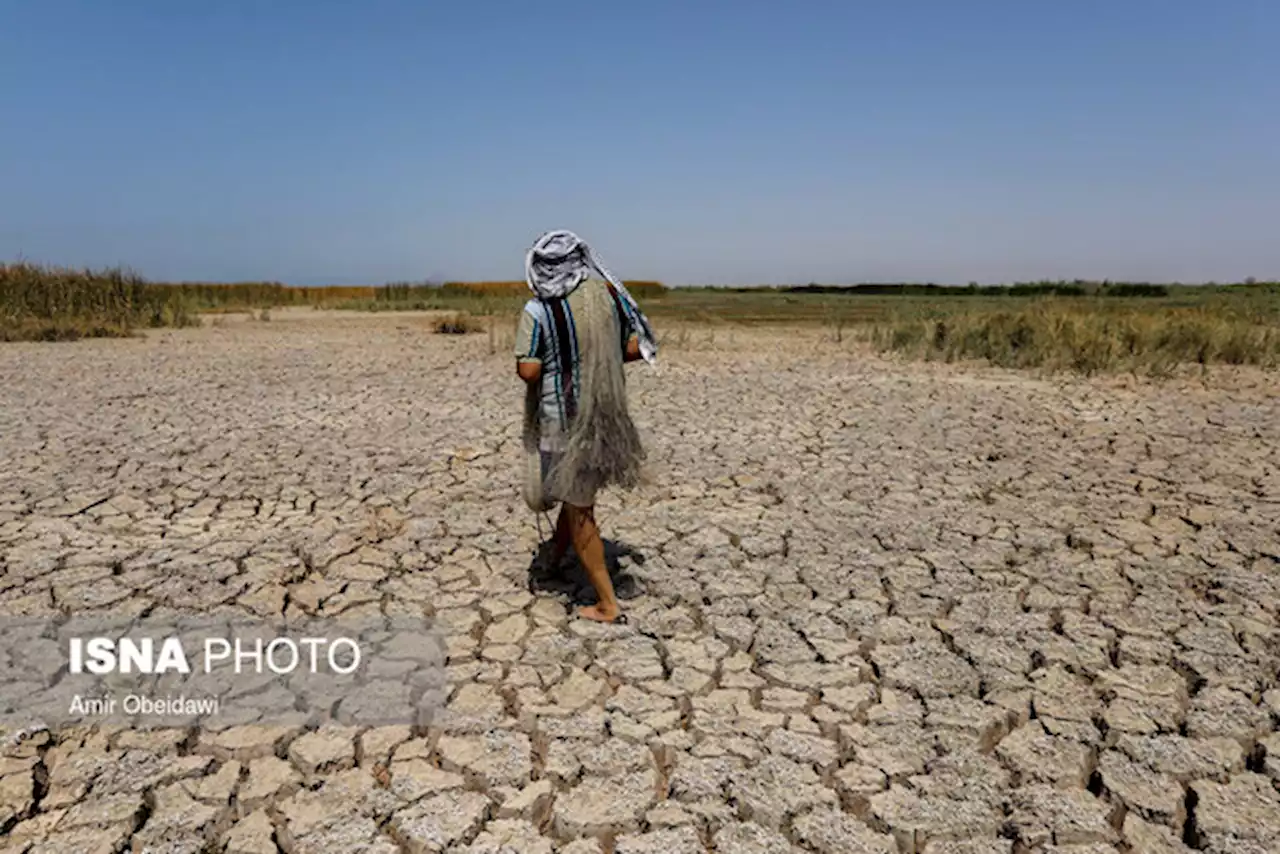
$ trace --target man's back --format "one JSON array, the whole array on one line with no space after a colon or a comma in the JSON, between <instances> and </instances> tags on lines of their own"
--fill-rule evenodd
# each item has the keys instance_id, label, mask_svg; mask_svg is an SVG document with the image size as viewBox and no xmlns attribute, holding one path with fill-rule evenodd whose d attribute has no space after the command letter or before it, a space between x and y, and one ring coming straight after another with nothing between
<instances>
[{"instance_id":1,"label":"man's back","mask_svg":"<svg viewBox=\"0 0 1280 854\"><path fill-rule=\"evenodd\" d=\"M607 282L597 278L587 278L566 297L555 299L531 299L525 306L520 319L515 344L515 355L521 363L533 362L541 365L539 418L542 450L563 451L570 425L577 414L582 392L582 348L589 345L592 336L579 335L579 327L586 317L586 305L601 289L608 291L613 310L609 319L617 333L609 338L618 341L616 357L620 362L626 358L629 339L634 336L635 322L625 302L619 299Z\"/></svg>"}]
</instances>

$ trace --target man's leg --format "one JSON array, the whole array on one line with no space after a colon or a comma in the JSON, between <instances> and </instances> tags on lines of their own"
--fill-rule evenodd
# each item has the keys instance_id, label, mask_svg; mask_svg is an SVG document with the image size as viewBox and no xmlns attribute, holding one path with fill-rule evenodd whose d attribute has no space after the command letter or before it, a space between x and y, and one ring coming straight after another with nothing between
<instances>
[{"instance_id":1,"label":"man's leg","mask_svg":"<svg viewBox=\"0 0 1280 854\"><path fill-rule=\"evenodd\" d=\"M577 507L566 504L572 541L586 575L596 591L598 599L597 604L583 608L579 613L585 618L603 622L613 622L619 617L620 611L606 563L603 542L595 520L593 507Z\"/></svg>"},{"instance_id":2,"label":"man's leg","mask_svg":"<svg viewBox=\"0 0 1280 854\"><path fill-rule=\"evenodd\" d=\"M572 543L571 531L569 523L568 505L562 502L559 509L549 555L550 561L548 569L554 571L558 569L564 557Z\"/></svg>"}]
</instances>

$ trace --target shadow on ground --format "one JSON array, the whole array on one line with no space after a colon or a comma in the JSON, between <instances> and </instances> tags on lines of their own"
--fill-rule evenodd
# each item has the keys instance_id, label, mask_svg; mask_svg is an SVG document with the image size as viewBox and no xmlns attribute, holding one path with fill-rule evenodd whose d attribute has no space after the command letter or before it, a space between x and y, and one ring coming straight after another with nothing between
<instances>
[{"instance_id":1,"label":"shadow on ground","mask_svg":"<svg viewBox=\"0 0 1280 854\"><path fill-rule=\"evenodd\" d=\"M543 593L566 596L573 606L594 604L597 600L595 592L588 580L575 553L570 549L557 567L549 567L550 542L544 542L533 555L528 570L528 586L531 593ZM605 538L604 543L606 563L619 601L633 599L641 594L640 585L636 578L621 566L621 559L625 557L635 564L643 565L645 557L631 545Z\"/></svg>"}]
</instances>

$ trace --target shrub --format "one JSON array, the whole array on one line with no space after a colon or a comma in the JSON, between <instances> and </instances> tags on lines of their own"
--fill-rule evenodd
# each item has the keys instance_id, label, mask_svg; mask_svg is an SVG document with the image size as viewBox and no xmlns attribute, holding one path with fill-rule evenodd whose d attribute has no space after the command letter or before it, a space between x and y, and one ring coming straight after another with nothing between
<instances>
[{"instance_id":1,"label":"shrub","mask_svg":"<svg viewBox=\"0 0 1280 854\"><path fill-rule=\"evenodd\" d=\"M470 315L464 312L458 312L447 315L436 320L433 326L434 331L439 334L466 334L481 331L484 327Z\"/></svg>"}]
</instances>

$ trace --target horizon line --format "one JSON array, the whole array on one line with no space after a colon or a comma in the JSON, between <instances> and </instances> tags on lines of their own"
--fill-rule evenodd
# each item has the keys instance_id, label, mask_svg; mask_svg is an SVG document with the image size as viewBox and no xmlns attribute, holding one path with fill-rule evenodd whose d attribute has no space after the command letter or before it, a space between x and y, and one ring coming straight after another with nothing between
<instances>
[{"instance_id":1,"label":"horizon line","mask_svg":"<svg viewBox=\"0 0 1280 854\"><path fill-rule=\"evenodd\" d=\"M913 279L869 279L833 281L745 282L682 282L670 284L659 279L639 277L620 277L624 283L655 284L671 289L692 288L745 288L752 289L814 287L851 288L874 286L896 286L952 288L990 288L1026 285L1064 285L1087 286L1118 285L1146 285L1170 287L1205 287L1231 285L1267 285L1280 283L1280 277L1247 276L1242 279L1210 279L1194 281L1122 278L1052 278L1046 277L992 281L944 281ZM323 284L301 284L275 279L236 279L154 278L127 264L97 266L69 265L27 259L20 255L15 261L0 261L0 267L24 265L49 270L61 270L99 274L117 272L138 277L151 284L201 286L276 285L289 288L361 287L470 285L483 283L504 284L524 283L518 279L457 278L426 276L419 279L396 279L379 282L327 282Z\"/></svg>"}]
</instances>

